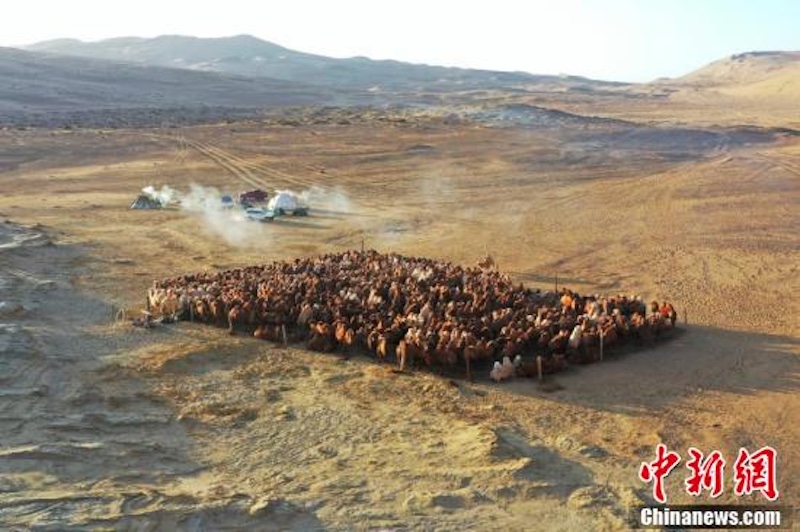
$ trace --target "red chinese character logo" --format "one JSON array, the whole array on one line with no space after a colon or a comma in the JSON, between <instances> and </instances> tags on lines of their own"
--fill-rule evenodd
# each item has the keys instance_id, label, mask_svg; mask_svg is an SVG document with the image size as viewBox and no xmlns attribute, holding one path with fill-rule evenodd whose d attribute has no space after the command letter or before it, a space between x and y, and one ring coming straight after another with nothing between
<instances>
[{"instance_id":1,"label":"red chinese character logo","mask_svg":"<svg viewBox=\"0 0 800 532\"><path fill-rule=\"evenodd\" d=\"M690 495L699 496L703 489L709 490L712 498L720 496L723 490L723 478L725 461L720 452L716 450L709 454L707 458L703 459L703 453L691 446L688 451L692 458L685 465L691 470L691 475L685 482L686 490Z\"/></svg>"},{"instance_id":2,"label":"red chinese character logo","mask_svg":"<svg viewBox=\"0 0 800 532\"><path fill-rule=\"evenodd\" d=\"M738 497L759 490L768 500L773 501L777 499L779 494L776 488L776 473L777 453L775 449L770 446L766 446L751 454L745 448L740 448L734 467L735 473L735 492Z\"/></svg>"},{"instance_id":3,"label":"red chinese character logo","mask_svg":"<svg viewBox=\"0 0 800 532\"><path fill-rule=\"evenodd\" d=\"M666 446L662 443L657 445L656 460L650 463L643 462L639 471L639 478L643 481L648 483L654 481L653 491L654 497L659 503L666 503L666 497L664 492L663 481L678 464L681 460L680 456L676 453L671 451L667 452Z\"/></svg>"}]
</instances>

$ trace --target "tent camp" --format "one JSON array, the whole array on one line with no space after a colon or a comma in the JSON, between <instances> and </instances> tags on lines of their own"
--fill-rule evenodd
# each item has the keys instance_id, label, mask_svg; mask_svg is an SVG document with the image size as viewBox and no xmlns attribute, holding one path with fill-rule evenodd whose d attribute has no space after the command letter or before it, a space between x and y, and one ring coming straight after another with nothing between
<instances>
[{"instance_id":1,"label":"tent camp","mask_svg":"<svg viewBox=\"0 0 800 532\"><path fill-rule=\"evenodd\" d=\"M162 204L158 200L142 194L137 197L133 202L130 207L132 209L162 209Z\"/></svg>"},{"instance_id":2,"label":"tent camp","mask_svg":"<svg viewBox=\"0 0 800 532\"><path fill-rule=\"evenodd\" d=\"M308 206L302 205L298 197L293 193L286 191L279 191L268 203L268 209L272 210L276 213L281 214L286 214L303 215L307 214Z\"/></svg>"}]
</instances>

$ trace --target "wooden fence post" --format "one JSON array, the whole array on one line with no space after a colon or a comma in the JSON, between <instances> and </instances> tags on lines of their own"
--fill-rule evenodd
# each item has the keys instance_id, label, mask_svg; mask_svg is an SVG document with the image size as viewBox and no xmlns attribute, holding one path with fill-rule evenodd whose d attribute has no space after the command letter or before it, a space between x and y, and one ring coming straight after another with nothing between
<instances>
[{"instance_id":1,"label":"wooden fence post","mask_svg":"<svg viewBox=\"0 0 800 532\"><path fill-rule=\"evenodd\" d=\"M600 360L602 363L604 356L604 332L601 326L600 328L600 332L599 336L600 344Z\"/></svg>"}]
</instances>

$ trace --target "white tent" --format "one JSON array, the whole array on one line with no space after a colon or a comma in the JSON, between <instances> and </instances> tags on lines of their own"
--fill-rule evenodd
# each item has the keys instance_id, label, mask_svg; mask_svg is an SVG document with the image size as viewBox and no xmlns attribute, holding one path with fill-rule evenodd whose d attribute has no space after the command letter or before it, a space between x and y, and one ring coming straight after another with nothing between
<instances>
[{"instance_id":1,"label":"white tent","mask_svg":"<svg viewBox=\"0 0 800 532\"><path fill-rule=\"evenodd\" d=\"M137 197L132 203L130 209L162 209L162 204L158 200L142 194Z\"/></svg>"},{"instance_id":2,"label":"white tent","mask_svg":"<svg viewBox=\"0 0 800 532\"><path fill-rule=\"evenodd\" d=\"M293 211L297 209L299 205L298 199L296 195L290 192L284 191L278 191L276 195L269 200L268 204L268 208L276 212L283 211Z\"/></svg>"}]
</instances>

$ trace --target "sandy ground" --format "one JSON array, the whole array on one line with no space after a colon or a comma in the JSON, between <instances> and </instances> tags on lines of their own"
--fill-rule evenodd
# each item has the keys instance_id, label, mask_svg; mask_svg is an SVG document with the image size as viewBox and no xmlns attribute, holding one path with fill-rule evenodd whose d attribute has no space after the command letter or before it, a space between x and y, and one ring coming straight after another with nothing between
<instances>
[{"instance_id":1,"label":"sandy ground","mask_svg":"<svg viewBox=\"0 0 800 532\"><path fill-rule=\"evenodd\" d=\"M630 507L651 500L651 491L636 476L640 462L651 459L659 441L685 456L687 447L722 451L731 465L738 448L771 445L779 451L778 485L782 504L797 505L800 470L800 319L800 139L784 136L768 144L735 145L668 156L645 144L618 153L570 141L560 131L485 128L423 120L286 127L246 123L164 130L0 131L0 215L16 223L0 226L0 525L56 531L70 526L148 530L277 529L627 530ZM186 323L145 332L113 319L115 308L137 312L152 278L359 247L362 241L369 247L472 264L488 251L520 282L550 290L555 282L586 292L631 293L674 301L688 323L676 337L652 350L611 354L602 364L572 369L541 384L523 379L500 385L426 374L399 375L363 356L344 359L277 346ZM186 193L192 183L237 193L255 183L311 191L313 215L260 224L170 209L150 212L127 210L142 186L167 184ZM671 503L687 502L683 470L668 477L667 488ZM738 502L728 476L722 502Z\"/></svg>"}]
</instances>

